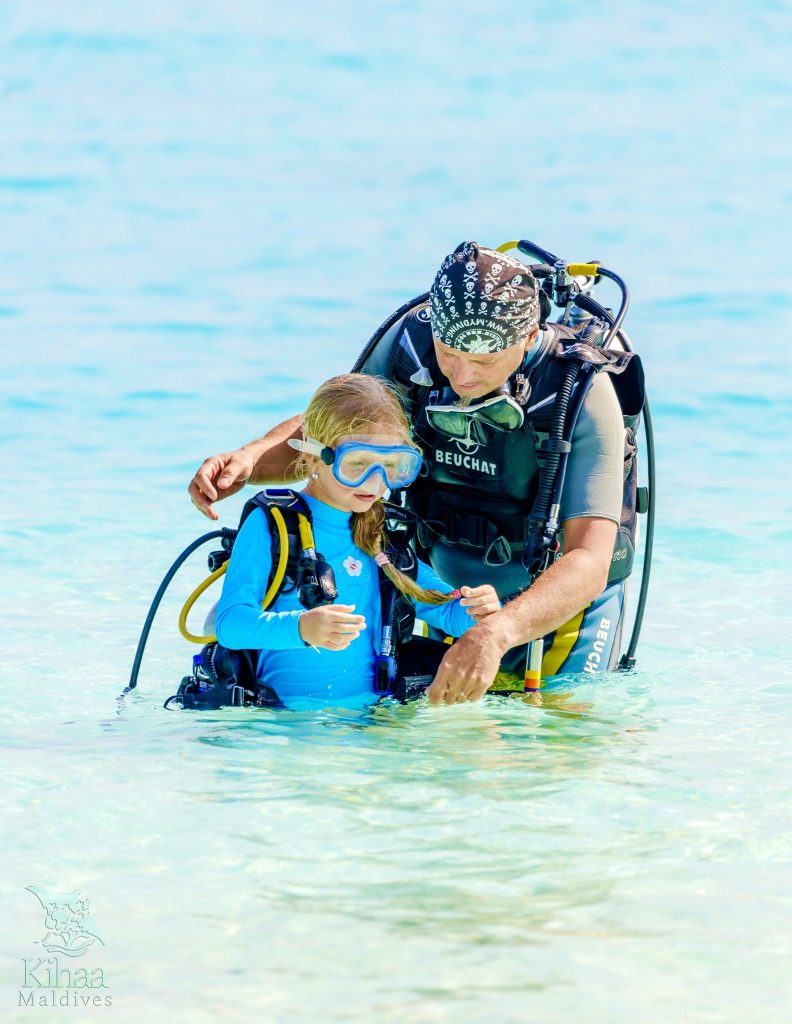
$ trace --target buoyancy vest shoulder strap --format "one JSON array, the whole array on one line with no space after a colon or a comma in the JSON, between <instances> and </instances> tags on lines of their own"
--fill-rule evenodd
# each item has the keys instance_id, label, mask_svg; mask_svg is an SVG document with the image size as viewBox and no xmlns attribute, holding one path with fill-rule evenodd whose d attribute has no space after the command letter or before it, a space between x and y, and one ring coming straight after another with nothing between
<instances>
[{"instance_id":1,"label":"buoyancy vest shoulder strap","mask_svg":"<svg viewBox=\"0 0 792 1024\"><path fill-rule=\"evenodd\" d=\"M280 556L280 537L272 513L272 507L278 508L285 522L288 539L288 559L285 578L277 593L288 592L294 589L297 584L300 557L302 552L297 513L301 512L312 523L310 508L304 498L296 491L290 488L265 488L247 501L242 511L239 524L239 530L248 517L258 507L265 513L270 528L272 568L268 582L269 587Z\"/></svg>"},{"instance_id":2,"label":"buoyancy vest shoulder strap","mask_svg":"<svg viewBox=\"0 0 792 1024\"><path fill-rule=\"evenodd\" d=\"M265 488L247 501L242 511L239 524L239 529L253 510L258 507L268 513L273 506L295 517L298 512L302 513L312 524L312 517L310 508L302 495L297 491L291 488L276 488Z\"/></svg>"}]
</instances>

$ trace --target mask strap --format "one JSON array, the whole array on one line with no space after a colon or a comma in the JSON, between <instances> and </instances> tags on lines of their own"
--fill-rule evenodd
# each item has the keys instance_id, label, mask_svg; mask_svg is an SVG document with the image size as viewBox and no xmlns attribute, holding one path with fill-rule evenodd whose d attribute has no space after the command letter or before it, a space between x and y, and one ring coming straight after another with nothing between
<instances>
[{"instance_id":1,"label":"mask strap","mask_svg":"<svg viewBox=\"0 0 792 1024\"><path fill-rule=\"evenodd\" d=\"M321 458L323 452L326 447L316 440L312 438L301 440L293 438L289 438L286 443L295 450Z\"/></svg>"}]
</instances>

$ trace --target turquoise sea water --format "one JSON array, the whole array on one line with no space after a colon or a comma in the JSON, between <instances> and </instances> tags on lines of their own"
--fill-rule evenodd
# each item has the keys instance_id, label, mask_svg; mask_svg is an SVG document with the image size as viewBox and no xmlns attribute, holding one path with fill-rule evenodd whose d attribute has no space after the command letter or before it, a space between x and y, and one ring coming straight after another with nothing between
<instances>
[{"instance_id":1,"label":"turquoise sea water","mask_svg":"<svg viewBox=\"0 0 792 1024\"><path fill-rule=\"evenodd\" d=\"M617 0L539 8L516 3L274 5L267 2L7 3L0 13L0 267L2 502L2 826L0 1016L4 1020L307 1021L785 1022L792 1018L792 813L789 644L790 484L789 75L792 23L785 3L632 5ZM647 368L656 425L660 481L656 565L637 671L595 683L575 681L538 708L491 698L476 706L383 708L373 714L165 713L160 706L187 668L191 651L174 630L180 601L204 571L196 559L166 600L151 639L137 694L118 705L147 605L168 563L206 524L188 504L185 487L202 457L250 438L302 405L318 381L347 368L374 327L403 300L425 290L441 257L465 237L493 245L524 236L572 259L598 258L628 278L634 302L626 324ZM70 965L102 970L113 1007L19 1007L25 959L43 956L44 912L28 887L87 894L102 940ZM222 508L224 525L235 525L240 498Z\"/></svg>"}]
</instances>

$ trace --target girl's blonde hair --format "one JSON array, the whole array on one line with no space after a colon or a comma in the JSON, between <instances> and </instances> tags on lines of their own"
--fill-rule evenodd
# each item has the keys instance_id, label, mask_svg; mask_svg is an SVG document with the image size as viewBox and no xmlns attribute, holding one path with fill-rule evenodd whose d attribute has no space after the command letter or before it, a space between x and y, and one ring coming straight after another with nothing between
<instances>
[{"instance_id":1,"label":"girl's blonde hair","mask_svg":"<svg viewBox=\"0 0 792 1024\"><path fill-rule=\"evenodd\" d=\"M353 373L333 377L320 386L312 397L304 418L303 434L333 448L342 436L358 434L393 434L406 444L412 442L409 423L397 392L386 380L370 375ZM379 500L366 512L353 514L353 541L360 549L373 557L385 550L385 512ZM441 604L452 600L454 595L424 588L388 561L381 568L400 592L414 600L430 604ZM319 461L317 457L302 452L294 464L295 472L301 477L310 476Z\"/></svg>"}]
</instances>

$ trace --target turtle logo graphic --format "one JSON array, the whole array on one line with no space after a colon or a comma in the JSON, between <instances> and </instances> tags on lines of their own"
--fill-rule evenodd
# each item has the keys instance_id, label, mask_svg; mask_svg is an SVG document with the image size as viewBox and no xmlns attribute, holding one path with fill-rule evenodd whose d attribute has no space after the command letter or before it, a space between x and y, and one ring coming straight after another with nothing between
<instances>
[{"instance_id":1,"label":"turtle logo graphic","mask_svg":"<svg viewBox=\"0 0 792 1024\"><path fill-rule=\"evenodd\" d=\"M484 424L472 417L468 420L466 436L463 438L453 438L452 442L463 455L474 455L483 447L487 445L487 430Z\"/></svg>"},{"instance_id":2,"label":"turtle logo graphic","mask_svg":"<svg viewBox=\"0 0 792 1024\"><path fill-rule=\"evenodd\" d=\"M46 891L37 886L25 887L36 896L45 912L45 926L47 930L41 944L49 953L75 957L83 955L97 940L104 945L103 940L97 926L90 913L90 903L88 898L78 890L66 894Z\"/></svg>"},{"instance_id":3,"label":"turtle logo graphic","mask_svg":"<svg viewBox=\"0 0 792 1024\"><path fill-rule=\"evenodd\" d=\"M452 443L455 444L460 452L465 455L474 455L482 446L483 442L474 440L469 433L467 437L463 439L454 438Z\"/></svg>"}]
</instances>

